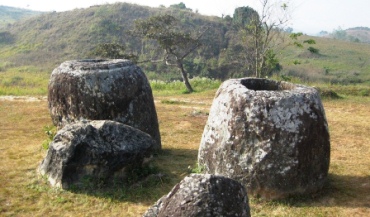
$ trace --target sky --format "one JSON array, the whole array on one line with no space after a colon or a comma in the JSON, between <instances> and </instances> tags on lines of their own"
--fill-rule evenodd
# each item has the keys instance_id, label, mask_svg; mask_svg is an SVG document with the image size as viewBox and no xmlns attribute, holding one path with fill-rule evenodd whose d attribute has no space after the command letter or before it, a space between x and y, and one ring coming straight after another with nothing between
<instances>
[{"instance_id":1,"label":"sky","mask_svg":"<svg viewBox=\"0 0 370 217\"><path fill-rule=\"evenodd\" d=\"M322 31L326 31L331 32L339 28L344 29L361 26L366 27L370 27L370 0L290 0L291 19L288 25L293 28L294 32L302 32L307 34L314 35ZM168 7L170 5L182 2L188 7L204 15L213 15L217 16L228 15L232 16L235 8L245 6L250 6L258 11L259 0L125 0L64 0L60 1L42 0L0 0L0 5L16 7L40 11L58 11L58 12L70 10L108 3L123 2L132 3L154 7L161 5Z\"/></svg>"}]
</instances>

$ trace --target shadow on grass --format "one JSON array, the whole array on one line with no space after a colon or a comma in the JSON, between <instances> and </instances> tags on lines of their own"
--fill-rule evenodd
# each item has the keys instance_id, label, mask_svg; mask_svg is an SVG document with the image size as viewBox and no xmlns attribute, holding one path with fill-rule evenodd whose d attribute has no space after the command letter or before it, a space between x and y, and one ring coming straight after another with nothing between
<instances>
[{"instance_id":1,"label":"shadow on grass","mask_svg":"<svg viewBox=\"0 0 370 217\"><path fill-rule=\"evenodd\" d=\"M79 194L84 194L100 198L104 198L112 201L123 202L134 202L141 203L148 206L151 205L161 197L169 192L173 186L182 180L184 176L188 175L190 172L189 166L191 167L195 165L197 154L197 150L177 149L164 149L154 157L153 161L147 166L138 171L131 172L129 178L120 182L100 183L95 180L83 180L81 186L73 186L67 190L72 193Z\"/></svg>"},{"instance_id":2,"label":"shadow on grass","mask_svg":"<svg viewBox=\"0 0 370 217\"><path fill-rule=\"evenodd\" d=\"M95 197L107 199L111 201L140 203L147 206L154 204L159 198L166 194L179 182L192 171L190 170L195 167L198 151L187 149L164 149L156 156L148 168L133 174L134 180L118 183L118 182L107 185L101 185L98 183L91 183L87 182L83 187L69 189L68 191L78 194L84 194ZM249 198L259 203L264 203L272 205L279 205L295 207L337 207L364 208L370 208L370 202L368 199L370 191L370 176L363 176L365 177L332 174L329 174L327 183L322 190L316 194L301 196L290 197L286 199L267 202L254 198ZM144 176L140 177L141 173Z\"/></svg>"},{"instance_id":3,"label":"shadow on grass","mask_svg":"<svg viewBox=\"0 0 370 217\"><path fill-rule=\"evenodd\" d=\"M277 200L266 203L278 204L296 207L339 207L362 208L370 208L369 193L370 195L370 176L361 177L357 176L340 175L334 174L329 174L328 181L324 187L321 191L315 194L289 197L289 198L281 200Z\"/></svg>"}]
</instances>

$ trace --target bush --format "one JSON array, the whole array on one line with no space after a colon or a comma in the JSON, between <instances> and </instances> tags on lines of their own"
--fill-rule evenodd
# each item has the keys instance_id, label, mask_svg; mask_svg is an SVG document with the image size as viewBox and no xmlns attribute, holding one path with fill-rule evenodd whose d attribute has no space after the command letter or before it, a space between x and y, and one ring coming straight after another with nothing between
<instances>
[{"instance_id":1,"label":"bush","mask_svg":"<svg viewBox=\"0 0 370 217\"><path fill-rule=\"evenodd\" d=\"M361 90L360 93L361 96L370 96L370 90Z\"/></svg>"},{"instance_id":2,"label":"bush","mask_svg":"<svg viewBox=\"0 0 370 217\"><path fill-rule=\"evenodd\" d=\"M309 47L307 50L314 54L319 54L319 49L313 47Z\"/></svg>"}]
</instances>

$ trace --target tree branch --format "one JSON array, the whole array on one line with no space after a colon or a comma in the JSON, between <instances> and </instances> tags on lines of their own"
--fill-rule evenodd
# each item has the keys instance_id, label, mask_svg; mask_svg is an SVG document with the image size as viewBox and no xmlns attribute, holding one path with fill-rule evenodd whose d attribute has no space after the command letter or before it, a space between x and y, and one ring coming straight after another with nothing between
<instances>
[{"instance_id":1,"label":"tree branch","mask_svg":"<svg viewBox=\"0 0 370 217\"><path fill-rule=\"evenodd\" d=\"M203 36L209 29L209 27L208 27L194 40L196 43L190 50L180 57L180 59L183 59L196 49L202 45L199 41L202 36L203 38Z\"/></svg>"}]
</instances>

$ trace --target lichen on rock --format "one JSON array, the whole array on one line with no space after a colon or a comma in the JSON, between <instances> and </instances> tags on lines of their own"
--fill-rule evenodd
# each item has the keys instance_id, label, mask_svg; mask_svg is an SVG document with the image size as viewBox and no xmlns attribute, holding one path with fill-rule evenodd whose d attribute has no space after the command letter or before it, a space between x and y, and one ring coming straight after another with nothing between
<instances>
[{"instance_id":1,"label":"lichen on rock","mask_svg":"<svg viewBox=\"0 0 370 217\"><path fill-rule=\"evenodd\" d=\"M156 217L175 216L198 217L210 216L214 217L223 216L231 216L250 217L250 211L247 193L243 185L236 181L225 177L206 174L191 174L183 179L181 182L174 186L172 190L166 195L161 198L151 207L147 211L142 217Z\"/></svg>"},{"instance_id":2,"label":"lichen on rock","mask_svg":"<svg viewBox=\"0 0 370 217\"><path fill-rule=\"evenodd\" d=\"M314 88L283 82L278 82L266 79L244 78L225 81L217 92L211 108L209 117L203 133L199 150L198 161L199 165L205 168L205 172L213 174L222 175L239 180L246 185L249 194L270 199L285 197L289 195L314 192L322 188L326 180L328 172L330 157L330 144L328 128L324 110L318 93Z\"/></svg>"},{"instance_id":3,"label":"lichen on rock","mask_svg":"<svg viewBox=\"0 0 370 217\"><path fill-rule=\"evenodd\" d=\"M59 130L51 143L46 156L41 163L38 169L41 175L45 175L52 186L58 187L66 189L75 186L83 185L86 178L107 183L118 181L124 182L129 176L130 170L136 168L141 168L146 161L151 158L155 144L156 144L150 135L132 127L118 122L110 121L84 121L66 125L63 129Z\"/></svg>"},{"instance_id":4,"label":"lichen on rock","mask_svg":"<svg viewBox=\"0 0 370 217\"><path fill-rule=\"evenodd\" d=\"M151 88L145 75L139 67L127 60L119 59L115 60L79 60L67 61L63 63L52 72L48 89L48 98L49 108L53 123L60 129L67 124L77 122L83 120L111 120L123 123L139 129L151 135L157 143L154 149L161 150L161 142L158 121Z\"/></svg>"}]
</instances>

